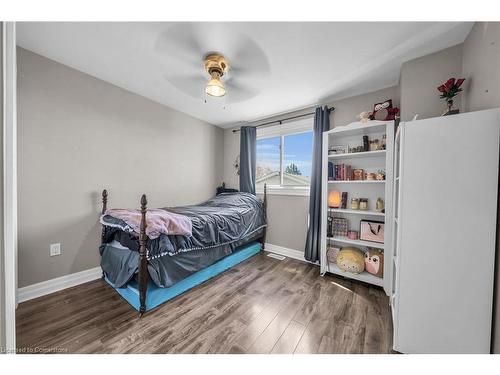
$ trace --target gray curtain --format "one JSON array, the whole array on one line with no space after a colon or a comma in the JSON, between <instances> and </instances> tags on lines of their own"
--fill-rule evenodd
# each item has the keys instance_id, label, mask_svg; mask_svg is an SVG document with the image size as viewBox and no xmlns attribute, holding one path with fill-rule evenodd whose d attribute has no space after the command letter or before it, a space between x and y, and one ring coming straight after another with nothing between
<instances>
[{"instance_id":1,"label":"gray curtain","mask_svg":"<svg viewBox=\"0 0 500 375\"><path fill-rule=\"evenodd\" d=\"M321 240L321 196L322 174L322 140L323 132L328 131L330 127L329 115L330 111L326 106L323 108L317 107L315 113L313 132L313 146L312 165L310 191L309 220L309 224L306 241L305 250L305 259L309 261L314 262L319 260L319 252Z\"/></svg>"},{"instance_id":2,"label":"gray curtain","mask_svg":"<svg viewBox=\"0 0 500 375\"><path fill-rule=\"evenodd\" d=\"M256 162L256 128L254 127L245 126L240 128L240 191L255 194L255 184Z\"/></svg>"}]
</instances>

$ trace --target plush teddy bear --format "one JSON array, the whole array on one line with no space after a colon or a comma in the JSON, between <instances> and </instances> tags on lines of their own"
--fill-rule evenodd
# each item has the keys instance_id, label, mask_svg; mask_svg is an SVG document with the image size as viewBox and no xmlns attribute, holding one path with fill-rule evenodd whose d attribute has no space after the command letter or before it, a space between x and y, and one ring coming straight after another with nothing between
<instances>
[{"instance_id":1,"label":"plush teddy bear","mask_svg":"<svg viewBox=\"0 0 500 375\"><path fill-rule=\"evenodd\" d=\"M390 99L383 102L374 104L374 108L370 115L370 120L390 121L395 119L395 118L399 113L399 107L393 107L392 100Z\"/></svg>"},{"instance_id":2,"label":"plush teddy bear","mask_svg":"<svg viewBox=\"0 0 500 375\"><path fill-rule=\"evenodd\" d=\"M365 123L369 121L372 114L372 112L370 111L363 111L356 117L361 120L360 121L360 122Z\"/></svg>"}]
</instances>

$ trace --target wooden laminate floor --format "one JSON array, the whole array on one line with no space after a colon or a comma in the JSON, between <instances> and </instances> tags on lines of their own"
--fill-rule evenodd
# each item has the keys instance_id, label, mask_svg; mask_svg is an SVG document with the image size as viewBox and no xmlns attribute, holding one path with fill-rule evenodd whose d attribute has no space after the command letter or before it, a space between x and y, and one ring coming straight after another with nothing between
<instances>
[{"instance_id":1,"label":"wooden laminate floor","mask_svg":"<svg viewBox=\"0 0 500 375\"><path fill-rule=\"evenodd\" d=\"M101 279L20 304L17 313L17 344L21 351L32 350L46 352L91 353L390 353L392 346L392 324L388 298L381 289L330 275L320 278L318 267L291 259L280 261L261 253L218 276L149 312L139 319L136 311Z\"/></svg>"}]
</instances>

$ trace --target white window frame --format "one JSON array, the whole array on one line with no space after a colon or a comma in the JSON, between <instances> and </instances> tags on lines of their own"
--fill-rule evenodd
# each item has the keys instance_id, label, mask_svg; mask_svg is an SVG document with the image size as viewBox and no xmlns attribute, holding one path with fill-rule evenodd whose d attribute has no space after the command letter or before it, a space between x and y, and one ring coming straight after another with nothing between
<instances>
[{"instance_id":1,"label":"white window frame","mask_svg":"<svg viewBox=\"0 0 500 375\"><path fill-rule=\"evenodd\" d=\"M281 137L280 144L280 172L283 172L284 150L284 137L290 135L308 132L313 130L313 118L306 118L290 122L261 128L257 128L257 140L277 137ZM310 195L310 186L305 187L299 186L283 186L283 173L280 173L281 183L280 185L267 185L267 194L276 195L308 196ZM263 188L258 188L256 192L258 194L263 194Z\"/></svg>"}]
</instances>

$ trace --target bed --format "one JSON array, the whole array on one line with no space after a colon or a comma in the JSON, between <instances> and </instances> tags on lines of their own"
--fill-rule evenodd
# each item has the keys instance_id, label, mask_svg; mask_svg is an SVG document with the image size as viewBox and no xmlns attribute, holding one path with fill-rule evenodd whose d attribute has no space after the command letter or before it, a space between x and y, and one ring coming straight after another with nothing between
<instances>
[{"instance_id":1,"label":"bed","mask_svg":"<svg viewBox=\"0 0 500 375\"><path fill-rule=\"evenodd\" d=\"M224 192L198 205L148 210L146 195L141 196L141 207L137 214L137 226L132 226L115 214L118 210L107 210L108 194L105 189L102 193L102 207L101 218L102 230L100 252L103 278L110 285L138 311L140 316L172 298L211 278L256 254L264 248L267 224L266 217L267 195L265 186L263 200L251 194L238 192ZM179 216L190 224L191 230L188 235L157 233L153 232L152 217L156 211L167 211L169 215Z\"/></svg>"}]
</instances>

